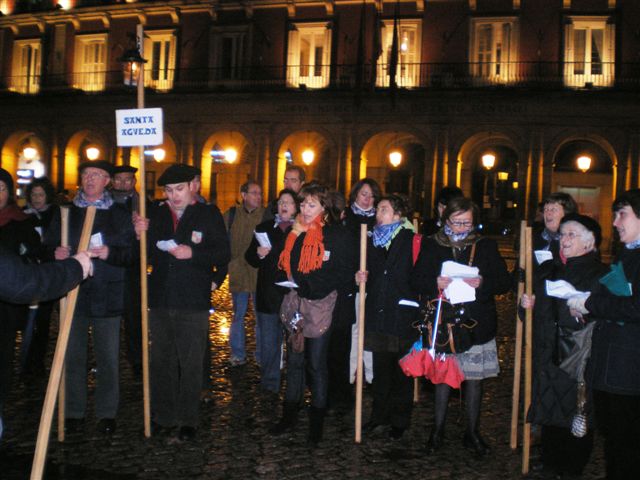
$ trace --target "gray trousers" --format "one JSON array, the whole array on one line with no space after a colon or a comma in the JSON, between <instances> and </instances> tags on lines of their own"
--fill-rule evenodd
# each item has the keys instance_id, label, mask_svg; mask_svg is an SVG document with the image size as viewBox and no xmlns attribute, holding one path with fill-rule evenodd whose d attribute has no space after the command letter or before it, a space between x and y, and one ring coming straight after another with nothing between
<instances>
[{"instance_id":1,"label":"gray trousers","mask_svg":"<svg viewBox=\"0 0 640 480\"><path fill-rule=\"evenodd\" d=\"M91 327L94 353L96 361L95 410L96 418L116 418L119 400L119 341L121 317L94 317L76 314L73 319L66 356L65 368L66 372L66 418L84 418L86 413L87 395L87 363L89 327Z\"/></svg>"},{"instance_id":2,"label":"gray trousers","mask_svg":"<svg viewBox=\"0 0 640 480\"><path fill-rule=\"evenodd\" d=\"M155 422L165 427L180 426L198 427L200 392L202 385L203 356L205 351L208 331L208 312L162 309L150 309L151 349L150 357L151 365L151 401L152 415Z\"/></svg>"}]
</instances>

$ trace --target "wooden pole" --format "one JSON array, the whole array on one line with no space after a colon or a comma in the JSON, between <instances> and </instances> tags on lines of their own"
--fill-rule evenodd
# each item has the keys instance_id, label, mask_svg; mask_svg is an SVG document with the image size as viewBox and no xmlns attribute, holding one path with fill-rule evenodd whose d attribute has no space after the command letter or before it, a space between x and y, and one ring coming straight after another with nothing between
<instances>
[{"instance_id":1,"label":"wooden pole","mask_svg":"<svg viewBox=\"0 0 640 480\"><path fill-rule=\"evenodd\" d=\"M80 287L78 286L68 294L64 320L60 326L50 375L43 407L37 439L30 480L40 480L43 476L52 420L68 342L74 313ZM86 210L84 223L77 251L84 251L88 248L95 215L95 206L89 206Z\"/></svg>"},{"instance_id":2,"label":"wooden pole","mask_svg":"<svg viewBox=\"0 0 640 480\"><path fill-rule=\"evenodd\" d=\"M142 231L140 235L140 252L141 316L142 350L143 387L144 434L147 439L151 436L150 411L150 405L148 331L148 307L147 262L147 231ZM141 218L146 218L146 174L145 167L144 146L139 146L139 169L140 189L139 214ZM144 108L144 63L139 64L139 76L137 84L137 108L140 109ZM137 26L137 40L140 54L144 59L144 35L142 23Z\"/></svg>"},{"instance_id":3,"label":"wooden pole","mask_svg":"<svg viewBox=\"0 0 640 480\"><path fill-rule=\"evenodd\" d=\"M58 391L58 442L65 442L65 406L66 398L65 375L64 364L63 362L60 384ZM65 247L69 247L69 207L65 206L60 207L61 219L61 246ZM59 330L62 330L62 323L65 317L67 298L66 296L61 298L59 308Z\"/></svg>"},{"instance_id":4,"label":"wooden pole","mask_svg":"<svg viewBox=\"0 0 640 480\"><path fill-rule=\"evenodd\" d=\"M419 401L419 379L417 376L414 380L413 401L416 405ZM413 221L413 225L415 234L419 234L419 226L418 219L414 217Z\"/></svg>"},{"instance_id":5,"label":"wooden pole","mask_svg":"<svg viewBox=\"0 0 640 480\"><path fill-rule=\"evenodd\" d=\"M365 309L366 287L366 282L361 282L359 286L359 300L358 323L358 345L356 375L356 394L355 417L355 443L361 443L362 419L363 370L363 359L365 324ZM367 224L361 224L360 247L360 271L366 271L367 239Z\"/></svg>"},{"instance_id":6,"label":"wooden pole","mask_svg":"<svg viewBox=\"0 0 640 480\"><path fill-rule=\"evenodd\" d=\"M518 308L524 289L524 278L520 277L520 272L524 271L526 260L526 242L525 238L526 234L526 221L521 221L519 243L519 274L517 295L516 308L516 323L515 346L514 373L512 396L511 428L510 443L511 449L517 449L518 414L520 397L520 389L522 361L522 337L523 331L522 322L519 317L518 312Z\"/></svg>"},{"instance_id":7,"label":"wooden pole","mask_svg":"<svg viewBox=\"0 0 640 480\"><path fill-rule=\"evenodd\" d=\"M527 420L527 414L531 403L532 391L531 393L532 379L532 319L533 321L532 309L527 309L525 317L525 372L524 395L523 428L523 444L522 473L525 475L529 473L531 438L531 425ZM525 253L526 257L525 268L526 276L525 291L528 296L532 297L532 231L531 227L526 227L526 249Z\"/></svg>"}]
</instances>

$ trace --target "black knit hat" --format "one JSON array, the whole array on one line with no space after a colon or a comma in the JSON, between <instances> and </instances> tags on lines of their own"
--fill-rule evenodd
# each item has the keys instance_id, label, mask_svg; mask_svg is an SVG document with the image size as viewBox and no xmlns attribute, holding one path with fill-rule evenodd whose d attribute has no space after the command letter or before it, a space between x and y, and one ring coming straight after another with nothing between
<instances>
[{"instance_id":1,"label":"black knit hat","mask_svg":"<svg viewBox=\"0 0 640 480\"><path fill-rule=\"evenodd\" d=\"M120 173L135 173L139 170L137 168L129 165L119 165L112 168L112 174L114 175Z\"/></svg>"},{"instance_id":2,"label":"black knit hat","mask_svg":"<svg viewBox=\"0 0 640 480\"><path fill-rule=\"evenodd\" d=\"M192 166L184 164L173 164L167 168L159 178L157 182L159 186L164 186L168 184L174 184L192 181L195 176L200 174L200 170Z\"/></svg>"},{"instance_id":3,"label":"black knit hat","mask_svg":"<svg viewBox=\"0 0 640 480\"><path fill-rule=\"evenodd\" d=\"M2 168L0 168L0 181L4 182L6 186L9 193L9 198L13 198L14 194L14 182L12 177L10 173L6 170Z\"/></svg>"},{"instance_id":4,"label":"black knit hat","mask_svg":"<svg viewBox=\"0 0 640 480\"><path fill-rule=\"evenodd\" d=\"M570 221L579 223L594 235L595 241L595 247L598 249L602 239L602 233L601 228L597 221L592 218L588 216L576 213L571 213L563 217L561 221L561 225Z\"/></svg>"},{"instance_id":5,"label":"black knit hat","mask_svg":"<svg viewBox=\"0 0 640 480\"><path fill-rule=\"evenodd\" d=\"M95 161L87 161L80 164L78 168L79 173L82 173L84 169L92 167L92 168L96 168L101 169L108 173L111 177L113 170L114 166L109 162L105 160L97 160Z\"/></svg>"}]
</instances>

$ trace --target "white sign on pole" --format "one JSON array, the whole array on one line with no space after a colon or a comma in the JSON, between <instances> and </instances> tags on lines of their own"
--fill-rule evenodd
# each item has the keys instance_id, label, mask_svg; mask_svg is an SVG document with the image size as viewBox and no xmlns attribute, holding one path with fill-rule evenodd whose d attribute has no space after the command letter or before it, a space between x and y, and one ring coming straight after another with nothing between
<instances>
[{"instance_id":1,"label":"white sign on pole","mask_svg":"<svg viewBox=\"0 0 640 480\"><path fill-rule=\"evenodd\" d=\"M161 108L150 108L146 109L138 109L116 110L116 124L117 146L121 147L132 146L150 146L161 145L163 142L163 113Z\"/></svg>"}]
</instances>

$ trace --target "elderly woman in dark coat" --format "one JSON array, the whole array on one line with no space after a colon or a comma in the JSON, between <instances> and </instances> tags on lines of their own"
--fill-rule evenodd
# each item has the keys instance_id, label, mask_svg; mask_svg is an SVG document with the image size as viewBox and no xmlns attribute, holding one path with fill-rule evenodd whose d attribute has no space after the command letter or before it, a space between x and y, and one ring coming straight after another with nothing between
<instances>
[{"instance_id":1,"label":"elderly woman in dark coat","mask_svg":"<svg viewBox=\"0 0 640 480\"><path fill-rule=\"evenodd\" d=\"M532 401L529 413L529 421L542 426L541 431L542 461L544 467L559 474L580 475L589 458L593 443L592 429L588 428L587 435L577 439L571 432L572 421L578 412L578 404L585 401L584 410L589 419L592 408L584 378L577 378L560 365L577 349L573 334L584 329L595 319L588 315L577 317L569 309L565 301L549 297L546 293L546 280L565 280L580 291L590 291L598 285L599 278L608 270L600 260L597 248L601 239L601 230L597 222L589 217L575 213L564 216L559 227L559 253L564 262L546 261L536 270L534 319L534 375ZM522 304L525 308L533 307L534 301L524 294Z\"/></svg>"},{"instance_id":2,"label":"elderly woman in dark coat","mask_svg":"<svg viewBox=\"0 0 640 480\"><path fill-rule=\"evenodd\" d=\"M436 234L423 240L422 248L411 278L411 285L426 299L433 299L451 283L452 279L441 275L442 264L447 260L479 268L479 277L464 279L467 284L475 289L475 300L464 304L470 316L477 324L474 330L473 346L467 352L455 354L465 377L462 387L467 415L467 427L463 442L465 447L471 449L479 456L484 456L490 449L478 432L483 379L497 376L499 372L496 342L497 316L494 296L508 292L511 282L505 263L500 255L495 241L480 236L474 229L478 222L478 208L469 198L453 198L443 213L444 226ZM435 423L427 444L427 453L432 453L443 445L444 437L444 427L451 386L438 383L435 387Z\"/></svg>"},{"instance_id":3,"label":"elderly woman in dark coat","mask_svg":"<svg viewBox=\"0 0 640 480\"><path fill-rule=\"evenodd\" d=\"M370 237L367 258L367 272L357 272L356 277L357 284L366 279L367 294L366 305L365 348L373 353L373 408L369 422L365 426L365 430L371 431L385 425L391 425L390 438L399 439L409 426L412 409L413 380L404 374L398 363L415 340L416 332L412 325L417 313L417 308L398 304L402 300L416 301L418 296L409 284L413 264L412 249L414 230L407 218L409 210L406 200L398 195L389 195L382 198L378 204L376 216L377 222Z\"/></svg>"},{"instance_id":4,"label":"elderly woman in dark coat","mask_svg":"<svg viewBox=\"0 0 640 480\"><path fill-rule=\"evenodd\" d=\"M640 450L640 293L640 211L640 189L633 189L622 194L613 202L614 224L623 245L615 262L618 269L617 281L601 284L592 290L588 298L575 296L567 301L570 308L583 315L589 314L596 319L592 342L592 350L587 378L593 388L597 427L602 429L605 440L605 458L608 479L640 479L640 462L637 457Z\"/></svg>"}]
</instances>

